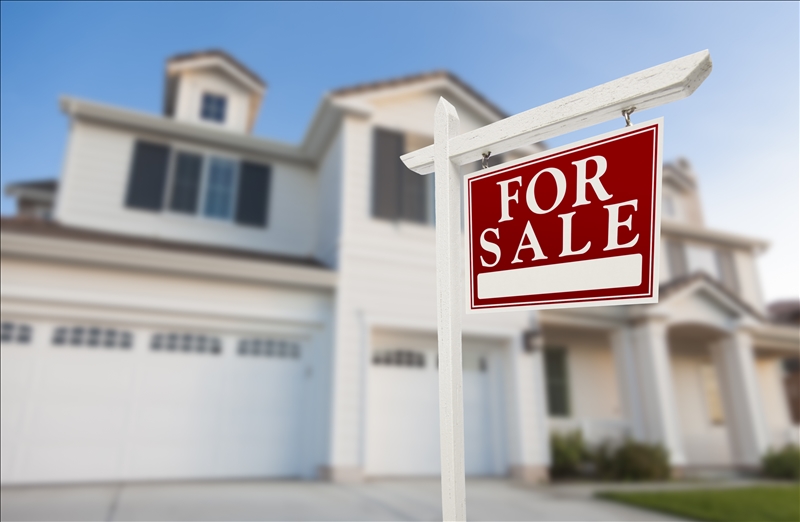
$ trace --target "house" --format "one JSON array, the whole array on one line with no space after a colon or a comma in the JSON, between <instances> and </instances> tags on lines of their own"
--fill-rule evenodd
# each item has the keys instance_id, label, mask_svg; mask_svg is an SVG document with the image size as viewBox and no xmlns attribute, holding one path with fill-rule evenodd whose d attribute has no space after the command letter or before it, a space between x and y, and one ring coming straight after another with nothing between
<instances>
[{"instance_id":1,"label":"house","mask_svg":"<svg viewBox=\"0 0 800 522\"><path fill-rule=\"evenodd\" d=\"M297 477L349 481L373 477L437 475L439 469L434 241L432 179L406 171L397 157L432 142L432 114L441 95L457 107L464 132L507 116L452 73L435 72L332 91L323 98L301 144L285 144L251 134L268 86L258 75L223 51L178 55L167 61L163 115L147 114L65 96L59 104L71 123L63 168L58 180L13 184L6 191L17 199L18 217L2 217L2 483L9 484L56 482L263 477ZM791 420L780 371L784 360L798 356L798 328L767 321L754 261L766 242L704 227L695 173L686 161L664 165L661 296L657 305L477 315L465 318L463 345L466 472L471 475L510 476L533 481L548 477L550 431L580 429L590 443L629 438L663 444L677 469L754 469L767 449L797 440L797 419ZM508 159L544 150L540 143L515 152Z\"/></svg>"}]
</instances>

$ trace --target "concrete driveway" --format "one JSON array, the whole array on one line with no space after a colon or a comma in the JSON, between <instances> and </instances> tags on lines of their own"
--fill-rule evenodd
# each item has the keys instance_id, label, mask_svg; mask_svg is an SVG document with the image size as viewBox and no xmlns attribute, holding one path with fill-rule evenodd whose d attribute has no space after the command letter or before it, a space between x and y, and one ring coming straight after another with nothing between
<instances>
[{"instance_id":1,"label":"concrete driveway","mask_svg":"<svg viewBox=\"0 0 800 522\"><path fill-rule=\"evenodd\" d=\"M389 480L347 485L318 482L267 481L150 483L31 487L7 487L0 490L1 500L0 518L4 521L20 520L84 521L275 520L319 521L332 520L441 520L439 481L432 480ZM637 521L678 520L661 515L594 499L587 487L530 487L505 480L469 480L467 484L468 516L470 520Z\"/></svg>"}]
</instances>

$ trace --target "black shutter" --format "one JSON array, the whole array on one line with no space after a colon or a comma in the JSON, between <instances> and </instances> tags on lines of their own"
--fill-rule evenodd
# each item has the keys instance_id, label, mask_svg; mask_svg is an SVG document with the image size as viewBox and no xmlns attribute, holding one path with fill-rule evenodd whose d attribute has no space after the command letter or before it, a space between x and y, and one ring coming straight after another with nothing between
<instances>
[{"instance_id":1,"label":"black shutter","mask_svg":"<svg viewBox=\"0 0 800 522\"><path fill-rule=\"evenodd\" d=\"M400 218L401 186L401 171L402 163L399 158L404 152L404 138L402 134L376 128L373 135L373 215L380 218L395 219Z\"/></svg>"},{"instance_id":2,"label":"black shutter","mask_svg":"<svg viewBox=\"0 0 800 522\"><path fill-rule=\"evenodd\" d=\"M670 274L672 280L680 278L688 275L688 269L686 255L684 245L682 242L675 240L668 240L662 243L666 245L668 262L669 266Z\"/></svg>"},{"instance_id":3,"label":"black shutter","mask_svg":"<svg viewBox=\"0 0 800 522\"><path fill-rule=\"evenodd\" d=\"M427 177L415 173L406 167L401 163L400 167L401 171L400 175L402 188L401 211L401 218L407 220L421 223L425 223L427 219Z\"/></svg>"},{"instance_id":4,"label":"black shutter","mask_svg":"<svg viewBox=\"0 0 800 522\"><path fill-rule=\"evenodd\" d=\"M567 354L565 349L561 348L546 348L544 352L545 358L545 376L547 393L548 411L549 415L562 417L570 415L569 377L568 377Z\"/></svg>"},{"instance_id":5,"label":"black shutter","mask_svg":"<svg viewBox=\"0 0 800 522\"><path fill-rule=\"evenodd\" d=\"M189 213L195 213L197 209L197 203L200 184L200 180L202 164L202 158L200 155L185 153L177 154L170 200L170 209L174 211Z\"/></svg>"},{"instance_id":6,"label":"black shutter","mask_svg":"<svg viewBox=\"0 0 800 522\"><path fill-rule=\"evenodd\" d=\"M271 168L267 165L243 162L240 168L236 215L236 222L240 224L263 227L267 225L268 204L271 178Z\"/></svg>"},{"instance_id":7,"label":"black shutter","mask_svg":"<svg viewBox=\"0 0 800 522\"><path fill-rule=\"evenodd\" d=\"M129 179L126 198L126 206L141 209L156 211L161 211L169 156L169 147L159 144L137 141L135 147L134 156Z\"/></svg>"}]
</instances>

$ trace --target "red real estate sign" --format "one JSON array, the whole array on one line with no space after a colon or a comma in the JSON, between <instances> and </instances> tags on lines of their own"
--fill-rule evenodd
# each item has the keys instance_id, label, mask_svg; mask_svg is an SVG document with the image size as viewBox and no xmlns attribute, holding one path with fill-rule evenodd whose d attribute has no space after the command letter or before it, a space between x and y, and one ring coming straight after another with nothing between
<instances>
[{"instance_id":1,"label":"red real estate sign","mask_svg":"<svg viewBox=\"0 0 800 522\"><path fill-rule=\"evenodd\" d=\"M535 155L465 176L464 198L466 241L467 311L472 312L494 310L598 306L657 302L660 230L661 157L663 118Z\"/></svg>"}]
</instances>

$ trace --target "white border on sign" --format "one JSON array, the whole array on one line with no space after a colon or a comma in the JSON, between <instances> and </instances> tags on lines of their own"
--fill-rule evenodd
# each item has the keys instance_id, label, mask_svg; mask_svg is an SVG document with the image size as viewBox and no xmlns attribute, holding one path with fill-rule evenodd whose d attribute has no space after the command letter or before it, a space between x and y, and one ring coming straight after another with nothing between
<instances>
[{"instance_id":1,"label":"white border on sign","mask_svg":"<svg viewBox=\"0 0 800 522\"><path fill-rule=\"evenodd\" d=\"M663 117L551 149L465 175L463 181L463 199L462 208L465 233L464 238L466 310L468 314L488 313L510 311L593 307L657 303L659 295L661 216L661 196L663 157L662 158L664 121ZM654 143L655 153L654 159L656 174L651 194L653 195L651 234L651 284L652 295L636 294L625 296L601 297L588 300L585 298L563 299L536 304L523 303L517 304L484 305L477 308L473 307L475 290L472 286L472 248L471 239L472 225L469 213L470 182L477 177L484 177L501 170L503 171L539 160L556 156L565 151L574 152L576 148L592 145L599 141L617 137L623 138L654 124L657 128L657 138Z\"/></svg>"}]
</instances>

